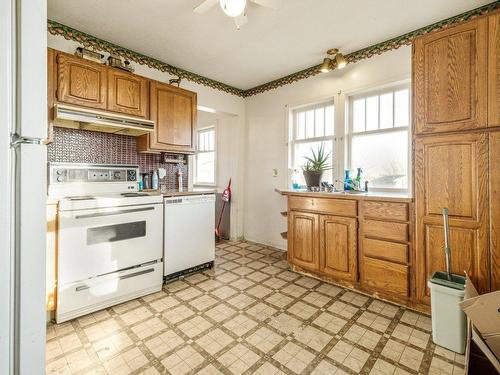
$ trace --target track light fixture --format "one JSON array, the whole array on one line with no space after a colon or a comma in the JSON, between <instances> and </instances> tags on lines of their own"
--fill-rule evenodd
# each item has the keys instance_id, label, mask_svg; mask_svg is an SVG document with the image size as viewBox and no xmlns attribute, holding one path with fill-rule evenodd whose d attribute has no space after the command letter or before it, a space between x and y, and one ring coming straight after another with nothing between
<instances>
[{"instance_id":1,"label":"track light fixture","mask_svg":"<svg viewBox=\"0 0 500 375\"><path fill-rule=\"evenodd\" d=\"M325 57L322 63L319 68L319 72L326 73L336 68L341 69L347 65L347 61L343 55L337 48L327 50L327 55L333 57Z\"/></svg>"}]
</instances>

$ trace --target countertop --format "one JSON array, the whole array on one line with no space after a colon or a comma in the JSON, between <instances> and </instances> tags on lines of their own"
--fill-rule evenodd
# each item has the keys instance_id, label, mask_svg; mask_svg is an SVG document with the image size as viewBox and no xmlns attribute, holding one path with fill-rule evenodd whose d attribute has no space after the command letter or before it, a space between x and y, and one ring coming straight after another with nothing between
<instances>
[{"instance_id":1,"label":"countertop","mask_svg":"<svg viewBox=\"0 0 500 375\"><path fill-rule=\"evenodd\" d=\"M163 193L163 196L166 197L184 196L195 195L215 194L216 190L215 188L213 189L197 189L189 190L181 192L177 191L168 191L165 193Z\"/></svg>"},{"instance_id":2,"label":"countertop","mask_svg":"<svg viewBox=\"0 0 500 375\"><path fill-rule=\"evenodd\" d=\"M373 192L352 194L340 192L335 192L331 193L327 192L312 192L307 190L301 189L297 190L293 189L281 189L278 188L274 190L282 195L291 195L311 197L333 198L338 199L370 200L388 201L399 202L412 202L413 198L409 194L403 193L395 193Z\"/></svg>"}]
</instances>

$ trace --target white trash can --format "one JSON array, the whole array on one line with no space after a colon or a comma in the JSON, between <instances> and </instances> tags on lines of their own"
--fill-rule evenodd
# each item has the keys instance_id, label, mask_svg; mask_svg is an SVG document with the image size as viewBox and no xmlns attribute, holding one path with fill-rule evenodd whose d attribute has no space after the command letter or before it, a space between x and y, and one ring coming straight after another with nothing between
<instances>
[{"instance_id":1,"label":"white trash can","mask_svg":"<svg viewBox=\"0 0 500 375\"><path fill-rule=\"evenodd\" d=\"M428 281L428 287L430 288L431 296L432 337L434 343L449 350L462 354L465 352L466 342L466 316L458 304L463 301L465 292L465 277L456 275L452 275L452 281L448 280L446 272L435 272Z\"/></svg>"}]
</instances>

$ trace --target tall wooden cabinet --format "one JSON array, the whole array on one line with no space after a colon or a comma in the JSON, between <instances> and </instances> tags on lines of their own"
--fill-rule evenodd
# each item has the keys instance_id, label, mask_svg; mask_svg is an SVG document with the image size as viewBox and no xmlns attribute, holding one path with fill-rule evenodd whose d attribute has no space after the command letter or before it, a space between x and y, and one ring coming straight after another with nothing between
<instances>
[{"instance_id":1,"label":"tall wooden cabinet","mask_svg":"<svg viewBox=\"0 0 500 375\"><path fill-rule=\"evenodd\" d=\"M493 130L500 125L499 97L500 91L500 13L496 12L438 32L428 34L415 41L413 53L414 172L416 259L415 271L416 297L420 302L429 303L430 299L426 281L433 272L445 270L442 209L447 206L450 216L450 239L452 251L452 272L463 275L465 270L481 293L500 288L498 235L500 228L500 207L499 200L500 136Z\"/></svg>"}]
</instances>

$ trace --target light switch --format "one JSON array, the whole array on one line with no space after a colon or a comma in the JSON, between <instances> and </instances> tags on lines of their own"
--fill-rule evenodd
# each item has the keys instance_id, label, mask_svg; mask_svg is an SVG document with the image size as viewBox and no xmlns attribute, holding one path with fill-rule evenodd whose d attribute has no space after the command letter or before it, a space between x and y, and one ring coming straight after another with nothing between
<instances>
[{"instance_id":1,"label":"light switch","mask_svg":"<svg viewBox=\"0 0 500 375\"><path fill-rule=\"evenodd\" d=\"M273 169L273 174L272 175L273 177L277 177L278 175L278 169L276 168Z\"/></svg>"}]
</instances>

